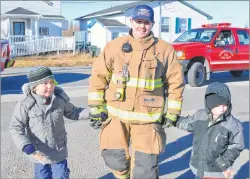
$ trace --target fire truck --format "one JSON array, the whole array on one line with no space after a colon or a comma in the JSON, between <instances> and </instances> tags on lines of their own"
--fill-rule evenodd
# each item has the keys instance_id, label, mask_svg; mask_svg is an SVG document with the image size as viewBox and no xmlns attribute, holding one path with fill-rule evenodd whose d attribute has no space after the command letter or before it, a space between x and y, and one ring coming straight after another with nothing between
<instances>
[{"instance_id":1,"label":"fire truck","mask_svg":"<svg viewBox=\"0 0 250 179\"><path fill-rule=\"evenodd\" d=\"M2 39L0 41L0 72L4 71L5 68L8 68L13 66L15 62L15 60L10 57L10 46L8 40Z\"/></svg>"},{"instance_id":2,"label":"fire truck","mask_svg":"<svg viewBox=\"0 0 250 179\"><path fill-rule=\"evenodd\" d=\"M193 87L198 87L202 85L205 80L210 80L210 75L212 72L229 71L233 77L240 77L244 70L249 70L249 29L232 27L230 23L215 23L213 24L205 24L201 26L203 27L188 30L178 37L172 44L176 51L178 59L182 65L183 69L184 75L187 76L188 84Z\"/></svg>"}]
</instances>

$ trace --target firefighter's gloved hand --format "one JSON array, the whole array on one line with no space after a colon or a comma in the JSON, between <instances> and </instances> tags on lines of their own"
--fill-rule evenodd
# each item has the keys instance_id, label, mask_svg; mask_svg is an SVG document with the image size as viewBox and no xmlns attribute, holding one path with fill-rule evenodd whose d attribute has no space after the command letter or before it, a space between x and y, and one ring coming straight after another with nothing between
<instances>
[{"instance_id":1,"label":"firefighter's gloved hand","mask_svg":"<svg viewBox=\"0 0 250 179\"><path fill-rule=\"evenodd\" d=\"M172 126L176 126L177 121L178 119L178 115L176 114L172 114L168 112L163 116L162 125L164 128L168 128Z\"/></svg>"},{"instance_id":2,"label":"firefighter's gloved hand","mask_svg":"<svg viewBox=\"0 0 250 179\"><path fill-rule=\"evenodd\" d=\"M102 126L102 122L106 121L106 120L108 117L108 113L107 109L103 106L99 105L101 106L90 106L90 111L89 115L90 121L90 126L94 128L94 129L98 129Z\"/></svg>"}]
</instances>

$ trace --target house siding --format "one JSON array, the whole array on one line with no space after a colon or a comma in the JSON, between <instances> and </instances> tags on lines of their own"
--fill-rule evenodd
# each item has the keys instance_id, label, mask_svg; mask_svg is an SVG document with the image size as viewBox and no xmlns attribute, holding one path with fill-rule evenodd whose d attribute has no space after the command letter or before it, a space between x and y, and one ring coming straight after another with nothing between
<instances>
[{"instance_id":1,"label":"house siding","mask_svg":"<svg viewBox=\"0 0 250 179\"><path fill-rule=\"evenodd\" d=\"M113 28L108 28L107 31L107 42L111 41L112 39L112 33L117 32L118 32L119 36L128 35L129 28L127 27L115 27Z\"/></svg>"},{"instance_id":2,"label":"house siding","mask_svg":"<svg viewBox=\"0 0 250 179\"><path fill-rule=\"evenodd\" d=\"M154 15L155 23L152 29L153 32L155 36L160 38L170 43L171 43L178 37L183 33L176 33L176 18L185 18L187 21L187 27L186 30L188 30L188 28L196 28L201 27L202 24L209 23L209 21L207 17L191 8L182 3L178 1L156 1L148 3L147 4L152 7L154 11ZM117 20L122 23L128 26L128 30L131 28L130 19L132 15L134 8L130 8L123 14L108 16L104 17L104 18ZM161 32L161 17L169 17L169 32ZM94 32L91 33L91 37L96 36L101 37L99 34L104 30L106 34L106 30L105 28L101 29L101 27L96 33ZM85 21L84 20L80 20L81 31L82 30L86 30L86 26L81 23ZM112 33L111 31L107 33L106 43L111 39L111 35ZM102 41L101 45L97 45L98 44L99 44L96 40L95 45L100 46L104 46ZM189 23L191 19L191 24L188 24Z\"/></svg>"},{"instance_id":3,"label":"house siding","mask_svg":"<svg viewBox=\"0 0 250 179\"><path fill-rule=\"evenodd\" d=\"M80 31L87 31L88 27L87 24L89 20L79 20Z\"/></svg>"},{"instance_id":4,"label":"house siding","mask_svg":"<svg viewBox=\"0 0 250 179\"><path fill-rule=\"evenodd\" d=\"M3 37L3 38L8 35L7 24L7 19L1 19L1 37Z\"/></svg>"},{"instance_id":5,"label":"house siding","mask_svg":"<svg viewBox=\"0 0 250 179\"><path fill-rule=\"evenodd\" d=\"M12 16L5 18L1 18L1 34L7 34L4 36L12 35L14 34L13 29L13 22L24 22L25 24L25 34L26 36L37 35L39 36L39 29L40 27L44 27L49 28L49 36L62 36L62 26L63 20L56 19L56 17L45 18L41 17L39 18L36 16L27 16L21 17L17 15L16 16ZM49 6L49 5L42 1L22 1L20 4L20 1L1 1L1 13L3 14L7 12L17 8L20 7L41 15L47 15L56 16L61 15L61 2L59 1L51 1L53 4L53 6ZM9 18L9 22L8 24L8 20Z\"/></svg>"},{"instance_id":6,"label":"house siding","mask_svg":"<svg viewBox=\"0 0 250 179\"><path fill-rule=\"evenodd\" d=\"M39 28L44 27L50 28L49 29L49 35L47 36L61 36L62 34L62 21L60 20L39 20Z\"/></svg>"},{"instance_id":7,"label":"house siding","mask_svg":"<svg viewBox=\"0 0 250 179\"><path fill-rule=\"evenodd\" d=\"M42 1L1 1L1 14L3 14L14 9L21 7L28 10L35 12L42 15L61 15L61 2L59 1L51 1L53 4L53 6L49 6L49 5Z\"/></svg>"},{"instance_id":8,"label":"house siding","mask_svg":"<svg viewBox=\"0 0 250 179\"><path fill-rule=\"evenodd\" d=\"M176 23L176 17L183 18L187 18L185 19L191 18L192 20L191 24L191 28L196 28L201 27L202 24L209 23L209 21L206 16L203 15L185 5L181 3L176 1L177 2L165 3L158 7L159 10L161 7L161 13L162 17L169 17L170 19L170 32L168 33L161 33L160 36L162 39L167 41L170 42L174 41L177 37L178 37L183 33L175 33ZM161 19L158 16L159 20Z\"/></svg>"},{"instance_id":9,"label":"house siding","mask_svg":"<svg viewBox=\"0 0 250 179\"><path fill-rule=\"evenodd\" d=\"M175 17L183 18L187 18L185 19L191 18L191 28L196 28L201 27L202 24L209 23L209 21L206 16L203 15L178 1L168 2L155 2L157 1L149 3L147 4L152 7L154 11L154 15L155 23L152 29L153 32L156 37L159 37L166 41L170 42L174 41L177 37L181 35L183 33L175 33L176 23L175 19L177 18ZM124 14L116 16L111 16L106 18L117 20L125 24L129 27L131 27L130 23L130 19L134 8L132 8L127 10ZM170 19L170 28L168 33L162 32L161 31L161 17L169 17Z\"/></svg>"},{"instance_id":10,"label":"house siding","mask_svg":"<svg viewBox=\"0 0 250 179\"><path fill-rule=\"evenodd\" d=\"M99 48L103 49L107 42L107 32L106 28L104 28L101 24L97 22L97 23L94 24L91 29L91 45L95 45Z\"/></svg>"}]
</instances>

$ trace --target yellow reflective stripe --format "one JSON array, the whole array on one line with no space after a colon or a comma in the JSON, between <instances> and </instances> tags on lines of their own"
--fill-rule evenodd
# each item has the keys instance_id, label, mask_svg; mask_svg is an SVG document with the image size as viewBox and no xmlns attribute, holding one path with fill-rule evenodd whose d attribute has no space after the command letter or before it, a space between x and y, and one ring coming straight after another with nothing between
<instances>
[{"instance_id":1,"label":"yellow reflective stripe","mask_svg":"<svg viewBox=\"0 0 250 179\"><path fill-rule=\"evenodd\" d=\"M128 83L127 81L126 86L131 87L136 87L141 88L152 89L153 87L155 88L159 88L163 86L163 83L161 78L158 78L154 80L152 79L147 79L149 80L134 78L129 78ZM117 79L113 74L112 79L112 81L115 85Z\"/></svg>"},{"instance_id":2,"label":"yellow reflective stripe","mask_svg":"<svg viewBox=\"0 0 250 179\"><path fill-rule=\"evenodd\" d=\"M119 109L114 108L109 105L107 105L108 113L114 116L118 117L122 119L131 121L135 120L140 121L144 121L151 122L160 121L160 119L162 115L162 113L145 113L135 112L127 111Z\"/></svg>"},{"instance_id":3,"label":"yellow reflective stripe","mask_svg":"<svg viewBox=\"0 0 250 179\"><path fill-rule=\"evenodd\" d=\"M174 109L181 110L182 102L180 101L168 100L168 109L171 109L169 108Z\"/></svg>"},{"instance_id":4,"label":"yellow reflective stripe","mask_svg":"<svg viewBox=\"0 0 250 179\"><path fill-rule=\"evenodd\" d=\"M104 100L104 92L89 92L88 95L88 100L105 101Z\"/></svg>"}]
</instances>

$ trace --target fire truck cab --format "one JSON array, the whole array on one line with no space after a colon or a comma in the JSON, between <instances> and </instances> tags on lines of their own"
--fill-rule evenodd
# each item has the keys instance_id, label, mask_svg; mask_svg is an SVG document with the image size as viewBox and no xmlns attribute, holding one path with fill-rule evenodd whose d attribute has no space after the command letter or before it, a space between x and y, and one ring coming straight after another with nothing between
<instances>
[{"instance_id":1,"label":"fire truck cab","mask_svg":"<svg viewBox=\"0 0 250 179\"><path fill-rule=\"evenodd\" d=\"M214 72L223 71L229 71L233 77L240 77L244 70L249 70L249 29L232 27L230 23L216 23L214 24L204 24L201 28L191 29L185 32L175 40L172 44L176 51L179 60L183 67L183 71L187 78L188 82L190 86L197 87L202 85L204 81L210 79L210 73Z\"/></svg>"}]
</instances>

